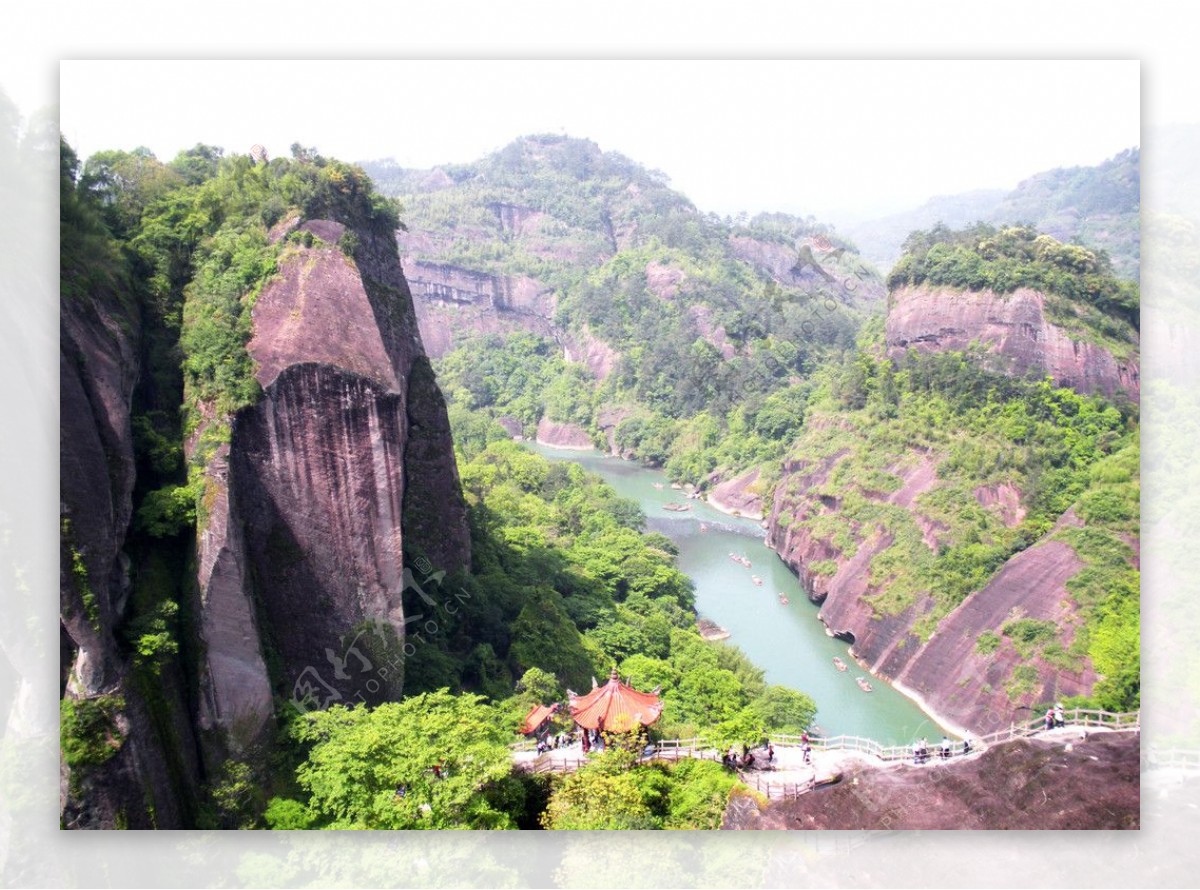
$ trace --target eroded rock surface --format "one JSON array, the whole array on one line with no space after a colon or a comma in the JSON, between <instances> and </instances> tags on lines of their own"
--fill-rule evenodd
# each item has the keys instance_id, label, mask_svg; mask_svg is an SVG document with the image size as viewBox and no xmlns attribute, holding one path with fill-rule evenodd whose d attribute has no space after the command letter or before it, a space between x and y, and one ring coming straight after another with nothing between
<instances>
[{"instance_id":1,"label":"eroded rock surface","mask_svg":"<svg viewBox=\"0 0 1200 890\"><path fill-rule=\"evenodd\" d=\"M996 746L977 757L928 766L893 765L881 768L856 764L847 766L840 782L790 800L774 802L764 807L749 804L743 795L727 809L723 829L897 830L912 829L970 830L985 829L1137 829L1140 825L1140 737L1134 733L1098 733L1067 743L1025 739Z\"/></svg>"},{"instance_id":2,"label":"eroded rock surface","mask_svg":"<svg viewBox=\"0 0 1200 890\"><path fill-rule=\"evenodd\" d=\"M1076 336L1047 319L1046 295L1025 287L1005 295L987 291L967 291L942 287L903 287L893 292L886 324L886 341L890 356L897 358L910 348L919 351L966 351L973 342L983 345L994 359L997 369L1016 376L1051 376L1056 383L1089 394L1099 393L1111 398L1123 395L1136 402L1140 395L1140 372L1134 343L1128 356L1116 356L1104 347Z\"/></svg>"}]
</instances>

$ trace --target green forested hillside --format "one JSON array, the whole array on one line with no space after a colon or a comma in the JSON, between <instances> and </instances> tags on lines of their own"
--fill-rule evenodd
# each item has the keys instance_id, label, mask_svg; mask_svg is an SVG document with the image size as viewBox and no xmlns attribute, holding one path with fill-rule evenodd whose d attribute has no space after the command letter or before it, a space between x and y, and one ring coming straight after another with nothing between
<instances>
[{"instance_id":1,"label":"green forested hillside","mask_svg":"<svg viewBox=\"0 0 1200 890\"><path fill-rule=\"evenodd\" d=\"M983 588L1011 558L1047 537L1068 543L1078 554L1085 567L1066 583L1080 613L1080 621L1042 622L1016 617L980 636L980 652L993 651L1002 636L1013 638L1023 660L1037 656L1063 669L1079 671L1086 656L1102 677L1092 700L1100 707L1124 711L1138 707L1138 569L1131 543L1139 537L1139 434L1136 413L1049 383L1017 380L990 373L969 355L910 353L897 363L883 357L877 331L867 331L857 358L821 376L810 403L810 421L788 449L788 459L804 467L833 458L834 470L812 487L798 487L785 476L779 498L789 532L828 542L831 558L807 567L817 574L834 574L881 527L892 542L870 561L870 607L879 617L900 615L928 596L934 603L913 629L926 642L944 618L970 594ZM904 486L902 476L923 460L936 464L936 480L907 507L888 503L886 497ZM1005 515L980 503L979 492L1003 486L1019 493L1020 513ZM1071 510L1081 527L1057 524ZM812 510L821 500L838 505L833 510ZM927 544L932 532L938 547Z\"/></svg>"},{"instance_id":2,"label":"green forested hillside","mask_svg":"<svg viewBox=\"0 0 1200 890\"><path fill-rule=\"evenodd\" d=\"M858 258L853 246L816 221L772 213L738 221L700 213L685 197L669 188L664 176L585 140L540 136L523 138L479 162L416 172L381 163L366 165L381 187L400 198L417 259L500 276L530 276L555 294L557 340L600 341L615 355L613 371L602 379L555 361L562 344L522 337L468 342L441 364L441 384L461 406L516 416L530 433L540 417L580 424L601 441L599 406L620 407L619 448L648 462L663 464L691 438L743 437L771 397L792 387L828 357L851 345L864 311L878 308L883 292L877 273ZM777 422L763 421L769 427L745 445L745 452L767 456L776 452ZM698 482L718 464L705 460L706 468L668 465L673 477ZM794 392L779 398L794 405L801 396Z\"/></svg>"}]
</instances>

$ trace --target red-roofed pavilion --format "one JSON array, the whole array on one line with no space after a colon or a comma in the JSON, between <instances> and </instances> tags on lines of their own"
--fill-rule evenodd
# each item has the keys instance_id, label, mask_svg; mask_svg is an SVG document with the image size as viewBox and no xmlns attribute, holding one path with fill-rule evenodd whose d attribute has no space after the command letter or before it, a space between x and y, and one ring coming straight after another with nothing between
<instances>
[{"instance_id":1,"label":"red-roofed pavilion","mask_svg":"<svg viewBox=\"0 0 1200 890\"><path fill-rule=\"evenodd\" d=\"M549 706L541 705L535 705L523 721L520 732L525 735L529 735L537 733L551 716L557 712L560 706L557 702Z\"/></svg>"},{"instance_id":2,"label":"red-roofed pavilion","mask_svg":"<svg viewBox=\"0 0 1200 890\"><path fill-rule=\"evenodd\" d=\"M585 729L622 733L648 726L659 720L663 706L658 694L640 692L620 682L615 667L607 684L595 688L588 694L581 696L570 694L569 701L570 713L576 724Z\"/></svg>"}]
</instances>

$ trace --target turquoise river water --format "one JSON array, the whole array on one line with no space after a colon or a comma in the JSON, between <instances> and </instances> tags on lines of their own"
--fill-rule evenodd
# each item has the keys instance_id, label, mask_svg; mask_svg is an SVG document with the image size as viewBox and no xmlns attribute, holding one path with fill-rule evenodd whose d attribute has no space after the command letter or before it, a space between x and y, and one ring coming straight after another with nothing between
<instances>
[{"instance_id":1,"label":"turquoise river water","mask_svg":"<svg viewBox=\"0 0 1200 890\"><path fill-rule=\"evenodd\" d=\"M886 744L907 744L923 736L935 741L944 730L909 699L879 678L869 676L849 655L847 644L828 635L817 617L818 608L807 598L797 578L764 542L765 532L757 521L725 515L701 501L686 499L681 491L671 489L664 473L594 451L570 450L525 443L548 460L569 460L601 475L620 495L636 500L647 515L649 528L666 534L679 546L679 567L694 580L697 612L730 632L730 638L765 674L768 681L808 693L818 703L817 723L824 735L859 735ZM690 511L675 514L662 508L669 503L691 504ZM857 676L866 676L874 690L867 694L854 682ZM748 568L730 559L730 553L748 558L752 565ZM832 662L837 655L849 668L841 673ZM755 574L763 581L759 586L752 581ZM780 593L787 597L788 605L780 603Z\"/></svg>"}]
</instances>

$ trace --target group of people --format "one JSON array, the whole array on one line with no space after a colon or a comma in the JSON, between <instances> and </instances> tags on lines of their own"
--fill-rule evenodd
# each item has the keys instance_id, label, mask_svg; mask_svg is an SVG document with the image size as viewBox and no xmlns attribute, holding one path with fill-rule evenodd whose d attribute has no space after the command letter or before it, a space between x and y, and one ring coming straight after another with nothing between
<instances>
[{"instance_id":1,"label":"group of people","mask_svg":"<svg viewBox=\"0 0 1200 890\"><path fill-rule=\"evenodd\" d=\"M546 736L538 739L537 744L537 753L540 754L556 749L569 747L575 743L576 739L574 733L559 733Z\"/></svg>"},{"instance_id":2,"label":"group of people","mask_svg":"<svg viewBox=\"0 0 1200 890\"><path fill-rule=\"evenodd\" d=\"M928 761L931 756L929 745L927 739L923 738L913 746L914 763L919 765ZM954 754L954 744L944 735L942 740L937 749L938 756L945 761ZM968 737L962 741L963 748L961 754L966 755L972 751L971 741Z\"/></svg>"},{"instance_id":3,"label":"group of people","mask_svg":"<svg viewBox=\"0 0 1200 890\"><path fill-rule=\"evenodd\" d=\"M1053 728L1065 726L1065 716L1063 707L1061 702L1056 702L1055 706L1047 710L1045 716L1045 729L1049 730Z\"/></svg>"},{"instance_id":4,"label":"group of people","mask_svg":"<svg viewBox=\"0 0 1200 890\"><path fill-rule=\"evenodd\" d=\"M736 747L732 746L728 751L722 755L722 764L730 770L758 768L754 753L747 744L743 744L741 754L737 754ZM768 741L764 746L764 750L768 764L774 764L775 758L775 752L772 744Z\"/></svg>"}]
</instances>

